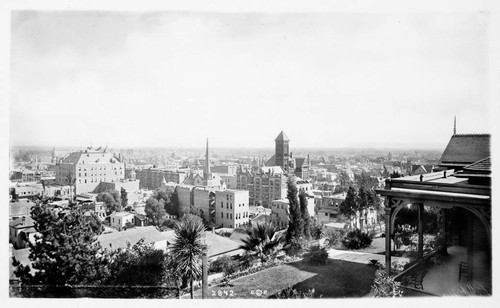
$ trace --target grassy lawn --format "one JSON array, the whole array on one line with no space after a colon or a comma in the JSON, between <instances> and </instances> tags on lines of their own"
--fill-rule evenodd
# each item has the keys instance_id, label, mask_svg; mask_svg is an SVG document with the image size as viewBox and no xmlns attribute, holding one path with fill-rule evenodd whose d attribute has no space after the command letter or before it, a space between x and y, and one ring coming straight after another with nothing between
<instances>
[{"instance_id":1,"label":"grassy lawn","mask_svg":"<svg viewBox=\"0 0 500 308\"><path fill-rule=\"evenodd\" d=\"M232 286L222 287L209 287L208 298L262 298L271 297L278 292L290 286L300 291L306 292L310 289L315 289L315 293L314 297L333 298L354 297L361 297L369 293L374 277L375 267L369 265L336 260L328 260L328 264L321 266L316 266L305 263L301 261L287 264L268 269L246 276L235 279L230 282ZM201 290L198 290L195 295L196 298L201 298Z\"/></svg>"}]
</instances>

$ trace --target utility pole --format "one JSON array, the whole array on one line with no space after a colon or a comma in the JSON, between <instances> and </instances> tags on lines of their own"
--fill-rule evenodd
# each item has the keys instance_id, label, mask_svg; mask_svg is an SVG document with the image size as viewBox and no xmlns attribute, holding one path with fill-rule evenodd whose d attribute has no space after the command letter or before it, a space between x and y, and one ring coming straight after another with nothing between
<instances>
[{"instance_id":1,"label":"utility pole","mask_svg":"<svg viewBox=\"0 0 500 308\"><path fill-rule=\"evenodd\" d=\"M203 238L204 244L203 242L202 255L202 299L208 298L208 254L206 242L205 238L205 234L204 234Z\"/></svg>"}]
</instances>

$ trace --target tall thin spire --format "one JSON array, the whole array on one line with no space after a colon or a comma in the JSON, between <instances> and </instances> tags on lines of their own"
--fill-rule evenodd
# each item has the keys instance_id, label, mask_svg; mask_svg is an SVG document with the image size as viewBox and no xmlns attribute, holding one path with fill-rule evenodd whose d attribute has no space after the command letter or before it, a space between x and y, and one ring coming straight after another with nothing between
<instances>
[{"instance_id":1,"label":"tall thin spire","mask_svg":"<svg viewBox=\"0 0 500 308\"><path fill-rule=\"evenodd\" d=\"M454 116L454 124L453 135L456 135L456 116Z\"/></svg>"},{"instance_id":2,"label":"tall thin spire","mask_svg":"<svg viewBox=\"0 0 500 308\"><path fill-rule=\"evenodd\" d=\"M206 146L206 164L205 177L207 180L210 174L210 169L209 152L209 146L208 139L207 137Z\"/></svg>"}]
</instances>

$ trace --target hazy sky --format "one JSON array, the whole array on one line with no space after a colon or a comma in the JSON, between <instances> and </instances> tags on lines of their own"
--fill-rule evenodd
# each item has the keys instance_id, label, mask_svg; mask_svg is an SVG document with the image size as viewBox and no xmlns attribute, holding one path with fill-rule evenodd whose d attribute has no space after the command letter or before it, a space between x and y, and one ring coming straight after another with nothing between
<instances>
[{"instance_id":1,"label":"hazy sky","mask_svg":"<svg viewBox=\"0 0 500 308\"><path fill-rule=\"evenodd\" d=\"M352 13L302 14L255 14L100 12L67 12L19 11L12 13L10 135L12 145L75 146L98 145L120 146L203 147L207 136L214 147L273 147L275 138L282 129L291 138L291 147L338 147L368 145L446 144L453 133L453 116L457 115L458 133L490 133L488 97L488 16L481 13L419 14L356 14Z\"/></svg>"}]
</instances>

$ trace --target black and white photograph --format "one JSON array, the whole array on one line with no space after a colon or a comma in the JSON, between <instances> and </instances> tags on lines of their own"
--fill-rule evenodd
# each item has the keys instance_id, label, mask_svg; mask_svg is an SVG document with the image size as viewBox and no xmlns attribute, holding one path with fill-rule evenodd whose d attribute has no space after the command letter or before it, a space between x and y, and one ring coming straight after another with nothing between
<instances>
[{"instance_id":1,"label":"black and white photograph","mask_svg":"<svg viewBox=\"0 0 500 308\"><path fill-rule=\"evenodd\" d=\"M2 64L6 77L2 90L7 103L2 105L2 162L9 207L3 207L9 223L8 239L8 288L7 300L36 299L146 299L154 302L199 299L275 299L316 300L348 299L368 306L377 298L411 300L451 300L474 299L491 306L494 294L494 221L492 212L494 135L498 126L498 39L499 16L489 2L458 1L423 9L423 5L400 6L393 0L386 8L367 1L367 7L346 2L341 5L280 1L278 8L262 3L215 1L213 5L187 2L168 6L119 4L108 6L58 3L46 6L30 2L3 6Z\"/></svg>"}]
</instances>

